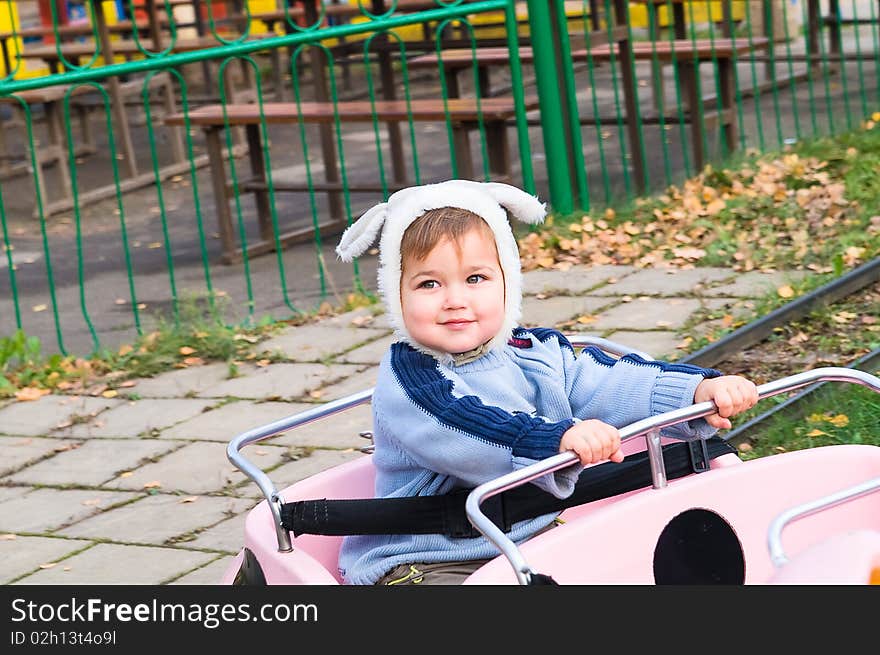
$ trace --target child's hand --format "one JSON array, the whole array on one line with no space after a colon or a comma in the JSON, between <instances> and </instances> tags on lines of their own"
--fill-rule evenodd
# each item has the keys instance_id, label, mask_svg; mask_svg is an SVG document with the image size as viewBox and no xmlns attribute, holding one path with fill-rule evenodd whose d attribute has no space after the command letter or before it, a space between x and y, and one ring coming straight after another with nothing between
<instances>
[{"instance_id":1,"label":"child's hand","mask_svg":"<svg viewBox=\"0 0 880 655\"><path fill-rule=\"evenodd\" d=\"M710 400L714 402L719 412L705 417L707 422L713 427L727 429L732 425L728 418L748 409L755 405L758 400L757 386L752 382L740 376L728 375L704 380L698 385L694 394L694 402L698 403Z\"/></svg>"},{"instance_id":2,"label":"child's hand","mask_svg":"<svg viewBox=\"0 0 880 655\"><path fill-rule=\"evenodd\" d=\"M570 450L575 452L578 456L582 465L587 465L609 459L615 462L623 462L624 456L620 448L620 437L618 429L599 420L589 419L575 424L564 433L560 442L559 452Z\"/></svg>"}]
</instances>

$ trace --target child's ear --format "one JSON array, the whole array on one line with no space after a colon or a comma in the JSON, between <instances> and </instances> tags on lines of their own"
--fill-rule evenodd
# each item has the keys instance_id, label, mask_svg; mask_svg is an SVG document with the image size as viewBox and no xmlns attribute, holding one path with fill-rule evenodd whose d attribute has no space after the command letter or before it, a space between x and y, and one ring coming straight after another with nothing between
<instances>
[{"instance_id":1,"label":"child's ear","mask_svg":"<svg viewBox=\"0 0 880 655\"><path fill-rule=\"evenodd\" d=\"M381 203L376 205L363 214L359 219L345 230L336 249L337 253L344 262L350 262L368 249L376 239L387 217L387 203Z\"/></svg>"}]
</instances>

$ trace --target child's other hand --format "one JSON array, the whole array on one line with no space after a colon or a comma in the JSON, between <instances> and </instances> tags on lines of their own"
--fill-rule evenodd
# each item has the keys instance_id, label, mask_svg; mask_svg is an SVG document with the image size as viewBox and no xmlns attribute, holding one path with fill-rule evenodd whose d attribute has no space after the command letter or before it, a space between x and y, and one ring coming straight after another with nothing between
<instances>
[{"instance_id":1,"label":"child's other hand","mask_svg":"<svg viewBox=\"0 0 880 655\"><path fill-rule=\"evenodd\" d=\"M570 428L563 434L559 447L560 453L569 450L576 452L582 465L587 465L599 462L607 459L616 462L623 462L624 456L620 448L620 435L617 428L598 420L593 419L581 421Z\"/></svg>"},{"instance_id":2,"label":"child's other hand","mask_svg":"<svg viewBox=\"0 0 880 655\"><path fill-rule=\"evenodd\" d=\"M729 429L732 425L728 418L748 409L755 405L758 400L757 386L752 382L740 376L728 375L704 380L698 385L694 394L694 402L698 403L711 400L716 404L718 412L705 417L706 421L713 427L721 429Z\"/></svg>"}]
</instances>

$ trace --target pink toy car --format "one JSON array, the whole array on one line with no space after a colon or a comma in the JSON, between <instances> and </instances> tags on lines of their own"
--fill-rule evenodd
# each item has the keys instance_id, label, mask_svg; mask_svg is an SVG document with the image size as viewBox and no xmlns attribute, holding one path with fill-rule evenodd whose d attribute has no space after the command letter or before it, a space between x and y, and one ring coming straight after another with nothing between
<instances>
[{"instance_id":1,"label":"pink toy car","mask_svg":"<svg viewBox=\"0 0 880 655\"><path fill-rule=\"evenodd\" d=\"M705 442L678 442L658 436L660 428L711 414L714 406L708 402L647 418L621 429L627 461L634 460L630 480L617 480L620 491L566 508L561 515L563 524L516 546L484 511L489 499L506 493L505 502L515 505L516 489L526 492L530 480L574 463L574 454L562 453L484 484L467 493L463 503L468 522L497 546L501 554L472 574L464 584L879 584L880 576L880 447L867 445L836 445L791 452L743 462L729 445L714 436L714 453L709 453ZM244 546L224 575L221 583L237 585L284 584L341 585L336 563L343 532L314 534L291 523L316 507L324 499L372 499L373 491L372 457L367 456L329 469L278 492L266 474L241 455L243 447L370 401L370 389L238 435L227 447L228 458L258 485L266 498L247 515ZM880 391L880 378L854 369L825 366L760 385L761 399L824 381L850 382ZM616 356L635 350L595 337L568 336L574 346L595 345ZM691 466L668 471L674 448L689 454Z\"/></svg>"}]
</instances>

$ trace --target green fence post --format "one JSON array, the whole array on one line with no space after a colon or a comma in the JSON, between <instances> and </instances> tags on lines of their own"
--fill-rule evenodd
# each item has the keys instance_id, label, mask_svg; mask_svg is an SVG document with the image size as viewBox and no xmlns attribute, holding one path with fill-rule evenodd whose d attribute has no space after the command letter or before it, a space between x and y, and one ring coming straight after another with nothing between
<instances>
[{"instance_id":1,"label":"green fence post","mask_svg":"<svg viewBox=\"0 0 880 655\"><path fill-rule=\"evenodd\" d=\"M550 5L545 0L528 0L528 15L541 117L558 117L566 115L567 104L563 102L561 91L564 86L559 79L555 56L558 51L558 37L551 21ZM571 176L572 166L572 154L569 148L572 144L572 137L567 120L541 120L549 188L549 201L554 210L561 213L571 213L574 208L572 190L574 183Z\"/></svg>"}]
</instances>

